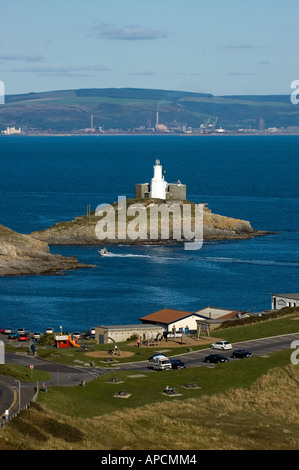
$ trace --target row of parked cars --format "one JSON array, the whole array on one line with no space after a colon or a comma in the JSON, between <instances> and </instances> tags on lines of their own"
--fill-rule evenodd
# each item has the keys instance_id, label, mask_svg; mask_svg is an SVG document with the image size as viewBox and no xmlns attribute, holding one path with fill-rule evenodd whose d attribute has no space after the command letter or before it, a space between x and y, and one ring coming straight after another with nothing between
<instances>
[{"instance_id":1,"label":"row of parked cars","mask_svg":"<svg viewBox=\"0 0 299 470\"><path fill-rule=\"evenodd\" d=\"M37 332L30 333L30 332L23 328L20 328L16 331L13 330L13 328L0 328L0 333L7 336L8 340L14 340L23 341L36 340L40 339L40 338L43 333ZM82 334L78 332L73 333L72 336L79 339L82 337L86 339L93 338L95 334L95 330L93 328ZM55 333L54 329L49 327L45 330L44 334L53 334Z\"/></svg>"},{"instance_id":2,"label":"row of parked cars","mask_svg":"<svg viewBox=\"0 0 299 470\"><path fill-rule=\"evenodd\" d=\"M161 353L157 353L149 357L149 362L151 362L152 368L155 370L180 369L187 367L180 359L170 358ZM229 360L227 357L219 353L214 353L209 355L204 358L204 362L209 363L217 363L228 362ZM232 345L227 341L219 341L210 345L210 349L221 350L223 351L232 349ZM231 357L236 358L242 359L252 357L253 355L251 352L243 349L238 349L233 351Z\"/></svg>"},{"instance_id":3,"label":"row of parked cars","mask_svg":"<svg viewBox=\"0 0 299 470\"><path fill-rule=\"evenodd\" d=\"M208 363L217 363L228 362L229 360L227 357L221 354L217 353L213 354L211 354L205 357L204 361ZM232 344L227 341L219 341L215 343L212 343L210 346L211 349L216 349L221 350L223 351L232 349ZM234 351L233 350L231 358L237 358L242 359L252 357L253 354L249 351L242 349L238 349Z\"/></svg>"}]
</instances>

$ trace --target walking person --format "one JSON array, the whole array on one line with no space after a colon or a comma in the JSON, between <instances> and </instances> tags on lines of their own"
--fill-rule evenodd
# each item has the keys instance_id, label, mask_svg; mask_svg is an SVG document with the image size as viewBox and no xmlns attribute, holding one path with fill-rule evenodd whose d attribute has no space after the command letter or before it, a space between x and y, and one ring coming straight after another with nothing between
<instances>
[{"instance_id":1,"label":"walking person","mask_svg":"<svg viewBox=\"0 0 299 470\"><path fill-rule=\"evenodd\" d=\"M6 409L4 413L4 416L5 422L8 422L9 418L9 409Z\"/></svg>"}]
</instances>

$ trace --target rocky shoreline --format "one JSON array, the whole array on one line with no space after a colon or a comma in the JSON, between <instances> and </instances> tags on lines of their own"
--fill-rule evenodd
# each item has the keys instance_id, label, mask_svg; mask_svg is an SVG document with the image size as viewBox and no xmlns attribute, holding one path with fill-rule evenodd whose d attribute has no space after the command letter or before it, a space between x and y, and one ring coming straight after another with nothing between
<instances>
[{"instance_id":1,"label":"rocky shoreline","mask_svg":"<svg viewBox=\"0 0 299 470\"><path fill-rule=\"evenodd\" d=\"M43 275L61 274L66 271L83 268L94 267L79 263L76 257L65 257L60 255L52 254L49 248L48 243L35 239L28 235L20 234L0 224L0 276Z\"/></svg>"}]
</instances>

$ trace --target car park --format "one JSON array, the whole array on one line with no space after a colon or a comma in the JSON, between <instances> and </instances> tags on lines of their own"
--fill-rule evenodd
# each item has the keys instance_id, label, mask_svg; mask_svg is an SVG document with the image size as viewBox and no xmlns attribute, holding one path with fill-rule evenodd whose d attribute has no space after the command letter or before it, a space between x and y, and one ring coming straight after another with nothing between
<instances>
[{"instance_id":1,"label":"car park","mask_svg":"<svg viewBox=\"0 0 299 470\"><path fill-rule=\"evenodd\" d=\"M186 368L186 366L184 362L179 359L170 358L171 366L172 364L172 369L181 369Z\"/></svg>"},{"instance_id":2,"label":"car park","mask_svg":"<svg viewBox=\"0 0 299 470\"><path fill-rule=\"evenodd\" d=\"M233 351L232 356L234 358L242 358L240 359L251 357L254 355L249 351L241 349Z\"/></svg>"},{"instance_id":3,"label":"car park","mask_svg":"<svg viewBox=\"0 0 299 470\"><path fill-rule=\"evenodd\" d=\"M225 350L232 349L232 346L230 342L223 340L225 341L219 341L211 344L210 347L212 349L216 349Z\"/></svg>"},{"instance_id":4,"label":"car park","mask_svg":"<svg viewBox=\"0 0 299 470\"><path fill-rule=\"evenodd\" d=\"M205 357L204 361L207 363L220 363L227 362L230 360L224 356L220 354L212 354L210 355Z\"/></svg>"}]
</instances>

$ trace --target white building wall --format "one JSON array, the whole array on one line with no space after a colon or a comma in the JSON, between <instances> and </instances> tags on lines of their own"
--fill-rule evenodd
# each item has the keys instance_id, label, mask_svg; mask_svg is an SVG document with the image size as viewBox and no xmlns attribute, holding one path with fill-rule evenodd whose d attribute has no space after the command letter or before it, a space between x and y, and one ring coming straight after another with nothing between
<instances>
[{"instance_id":1,"label":"white building wall","mask_svg":"<svg viewBox=\"0 0 299 470\"><path fill-rule=\"evenodd\" d=\"M185 332L186 327L190 331L195 330L196 332L197 328L197 324L196 320L199 320L199 316L191 315L190 316L172 323L168 325L168 331L171 333L174 326L177 332L181 329Z\"/></svg>"},{"instance_id":2,"label":"white building wall","mask_svg":"<svg viewBox=\"0 0 299 470\"><path fill-rule=\"evenodd\" d=\"M299 307L299 296L298 294L298 299L296 299L286 296L272 295L272 310L276 310L279 309L286 307Z\"/></svg>"}]
</instances>

